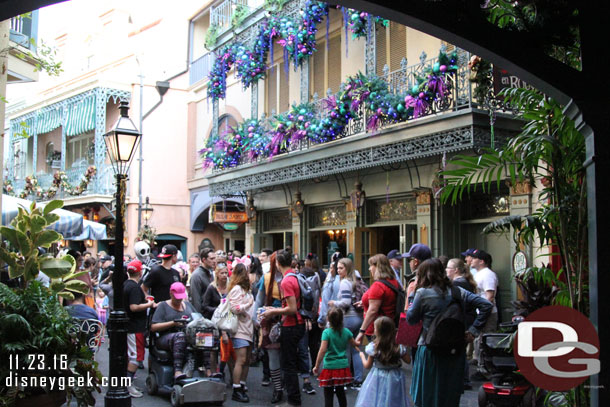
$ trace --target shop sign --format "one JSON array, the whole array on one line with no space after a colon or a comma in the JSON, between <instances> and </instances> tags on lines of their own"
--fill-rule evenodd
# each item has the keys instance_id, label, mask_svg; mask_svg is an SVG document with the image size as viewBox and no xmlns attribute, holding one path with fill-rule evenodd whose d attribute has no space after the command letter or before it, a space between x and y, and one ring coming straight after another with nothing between
<instances>
[{"instance_id":1,"label":"shop sign","mask_svg":"<svg viewBox=\"0 0 610 407\"><path fill-rule=\"evenodd\" d=\"M225 223L224 225L223 223L223 228L228 231L233 231L238 229L239 228L239 224L235 223Z\"/></svg>"},{"instance_id":2,"label":"shop sign","mask_svg":"<svg viewBox=\"0 0 610 407\"><path fill-rule=\"evenodd\" d=\"M214 213L214 217L213 221L216 223L248 223L248 217L246 212L222 212L218 211Z\"/></svg>"},{"instance_id":3,"label":"shop sign","mask_svg":"<svg viewBox=\"0 0 610 407\"><path fill-rule=\"evenodd\" d=\"M507 88L517 88L534 89L533 87L522 80L518 77L503 69L494 66L493 71L493 77L494 91L496 95L501 91Z\"/></svg>"}]
</instances>

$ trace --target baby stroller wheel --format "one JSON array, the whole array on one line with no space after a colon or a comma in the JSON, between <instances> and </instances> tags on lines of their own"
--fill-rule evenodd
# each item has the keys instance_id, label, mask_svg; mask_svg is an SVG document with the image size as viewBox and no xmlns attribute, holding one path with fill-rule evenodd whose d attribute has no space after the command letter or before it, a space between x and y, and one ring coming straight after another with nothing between
<instances>
[{"instance_id":1,"label":"baby stroller wheel","mask_svg":"<svg viewBox=\"0 0 610 407\"><path fill-rule=\"evenodd\" d=\"M488 405L488 399L487 394L482 386L479 388L478 395L478 406L481 407L487 407Z\"/></svg>"}]
</instances>

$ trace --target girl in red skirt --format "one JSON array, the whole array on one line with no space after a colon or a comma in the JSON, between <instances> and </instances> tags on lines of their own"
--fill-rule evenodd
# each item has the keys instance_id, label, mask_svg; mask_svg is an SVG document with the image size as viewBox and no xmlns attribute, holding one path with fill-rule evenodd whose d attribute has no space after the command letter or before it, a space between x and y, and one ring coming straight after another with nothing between
<instances>
[{"instance_id":1,"label":"girl in red skirt","mask_svg":"<svg viewBox=\"0 0 610 407\"><path fill-rule=\"evenodd\" d=\"M347 403L344 386L354 381L349 366L349 361L347 357L348 346L353 346L358 349L353 337L351 331L343 327L343 313L341 309L332 307L327 316L330 327L323 331L321 345L313 371L314 375L318 375L320 365L323 359L323 368L318 378L320 387L324 388L325 407L333 407L333 394L337 395L340 407L346 407Z\"/></svg>"}]
</instances>

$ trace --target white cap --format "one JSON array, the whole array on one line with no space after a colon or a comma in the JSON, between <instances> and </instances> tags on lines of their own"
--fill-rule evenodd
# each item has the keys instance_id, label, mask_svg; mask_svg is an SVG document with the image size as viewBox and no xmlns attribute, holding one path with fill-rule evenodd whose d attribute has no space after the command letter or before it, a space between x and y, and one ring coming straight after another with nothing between
<instances>
[{"instance_id":1,"label":"white cap","mask_svg":"<svg viewBox=\"0 0 610 407\"><path fill-rule=\"evenodd\" d=\"M358 270L354 270L354 272L356 276L358 279L362 279L360 272Z\"/></svg>"}]
</instances>

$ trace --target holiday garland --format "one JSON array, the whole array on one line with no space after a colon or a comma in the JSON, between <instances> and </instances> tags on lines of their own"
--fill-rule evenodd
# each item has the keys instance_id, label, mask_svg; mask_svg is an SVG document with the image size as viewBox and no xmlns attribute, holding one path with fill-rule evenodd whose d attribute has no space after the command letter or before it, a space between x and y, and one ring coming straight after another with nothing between
<instances>
[{"instance_id":1,"label":"holiday garland","mask_svg":"<svg viewBox=\"0 0 610 407\"><path fill-rule=\"evenodd\" d=\"M364 108L368 120L366 124L368 130L373 132L382 125L401 122L420 117L430 112L435 101L444 101L450 93L450 84L447 77L457 72L457 53L448 54L440 52L438 62L426 68L409 90L401 94L389 92L386 80L375 75L367 76L361 73L347 78L339 93L323 100L326 113L319 118L313 104L293 105L288 113L275 115L270 121L268 129L260 120L248 120L222 134L210 138L206 147L200 151L204 160L204 167L225 168L235 167L240 164L241 157L247 157L251 160L264 157L270 158L288 151L290 145L306 140L315 144L335 140L343 134L350 120L360 117Z\"/></svg>"},{"instance_id":2,"label":"holiday garland","mask_svg":"<svg viewBox=\"0 0 610 407\"><path fill-rule=\"evenodd\" d=\"M344 19L344 24L346 31L346 39L348 27L352 33L352 38L355 39L368 36L368 20L369 14L365 12L361 12L356 10L344 7L341 7ZM389 26L389 20L374 16L374 20L376 24L385 27Z\"/></svg>"},{"instance_id":3,"label":"holiday garland","mask_svg":"<svg viewBox=\"0 0 610 407\"><path fill-rule=\"evenodd\" d=\"M25 177L25 183L24 190L17 195L15 193L11 180L4 180L3 192L11 196L17 196L22 199L27 198L30 194L34 195L38 198L45 200L53 199L59 190L62 189L70 195L75 196L80 195L87 190L89 184L96 174L96 166L89 166L83 175L78 186L74 187L68 181L67 174L63 171L58 171L54 173L52 184L45 192L38 182L37 176L33 175Z\"/></svg>"}]
</instances>

